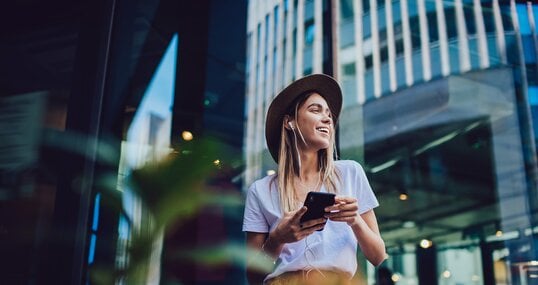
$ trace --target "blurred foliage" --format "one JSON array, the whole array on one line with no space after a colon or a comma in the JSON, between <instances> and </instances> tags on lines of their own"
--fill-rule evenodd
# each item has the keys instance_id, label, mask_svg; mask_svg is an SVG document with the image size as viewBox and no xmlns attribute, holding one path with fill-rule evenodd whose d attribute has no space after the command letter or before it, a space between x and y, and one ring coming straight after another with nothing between
<instances>
[{"instance_id":1,"label":"blurred foliage","mask_svg":"<svg viewBox=\"0 0 538 285\"><path fill-rule=\"evenodd\" d=\"M101 267L97 264L92 266L90 275L93 284L113 284L118 280L123 280L125 284L144 284L147 279L148 267L156 246L162 246L162 238L171 230L181 226L209 207L219 207L225 209L224 214L236 213L242 209L243 197L230 180L242 172L242 162L234 150L216 140L207 138L186 143L167 157L157 162L150 162L139 169L134 170L126 180L125 184L139 200L149 220L137 225L129 220L131 231L127 253L129 262L124 269ZM244 267L248 256L254 257L249 261L253 267L268 273L272 268L272 262L263 258L256 252L246 248L245 244L229 243L221 244L183 250L169 254L173 259L187 261L208 266L230 265ZM95 184L109 193L102 206L113 207L120 212L125 213L122 204L121 195L116 195L116 178L111 174L100 176Z\"/></svg>"}]
</instances>

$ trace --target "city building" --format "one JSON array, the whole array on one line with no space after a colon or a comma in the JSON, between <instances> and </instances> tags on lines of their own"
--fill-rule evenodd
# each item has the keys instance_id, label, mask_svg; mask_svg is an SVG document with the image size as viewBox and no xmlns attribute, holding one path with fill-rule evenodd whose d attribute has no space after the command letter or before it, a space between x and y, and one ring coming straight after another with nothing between
<instances>
[{"instance_id":1,"label":"city building","mask_svg":"<svg viewBox=\"0 0 538 285\"><path fill-rule=\"evenodd\" d=\"M273 0L269 1L251 0L248 4L247 37L245 157L246 162L245 185L277 169L265 146L264 121L269 102L283 87L301 76L313 73L326 73L334 76L343 88L344 102L337 138L340 159L354 159L361 163L380 202L376 212L389 257L384 265L393 272L392 279L402 284L538 284L538 206L536 148L536 132L538 128L538 39L537 35L538 5L534 1L424 0ZM359 255L363 265L360 271L370 284L374 284L374 269Z\"/></svg>"},{"instance_id":2,"label":"city building","mask_svg":"<svg viewBox=\"0 0 538 285\"><path fill-rule=\"evenodd\" d=\"M166 0L108 1L43 1L28 0L2 4L0 43L0 284L240 284L244 282L244 266L240 261L232 262L228 255L218 261L199 258L192 252L228 245L241 249L244 239L241 229L241 162L243 135L243 103L245 52L246 2L217 0L183 1ZM209 149L204 148L210 136L224 151L208 158ZM162 167L150 175L135 175L136 170ZM195 191L211 190L210 199L202 200ZM175 171L170 171L171 160L175 162ZM237 199L220 200L223 195Z\"/></svg>"}]
</instances>

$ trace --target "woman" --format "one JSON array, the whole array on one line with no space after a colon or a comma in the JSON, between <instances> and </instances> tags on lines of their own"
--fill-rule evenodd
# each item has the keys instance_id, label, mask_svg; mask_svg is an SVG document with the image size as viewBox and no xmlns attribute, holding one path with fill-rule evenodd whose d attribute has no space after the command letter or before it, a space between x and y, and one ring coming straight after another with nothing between
<instances>
[{"instance_id":1,"label":"woman","mask_svg":"<svg viewBox=\"0 0 538 285\"><path fill-rule=\"evenodd\" d=\"M378 203L370 187L362 167L354 161L334 161L335 137L335 127L342 104L342 95L338 83L328 75L314 74L300 79L292 83L277 95L269 107L266 122L266 139L270 153L278 164L278 172L254 182L249 189L247 194L243 226L247 236L247 245L262 252L274 261L274 270L265 276L247 267L247 278L251 284L349 284L357 268L356 253L357 245L368 260L375 266L383 262L386 255L383 241L380 235L373 208L377 207ZM336 193L335 204L326 208L325 217L300 223L300 218L308 209L302 205L309 191Z\"/></svg>"}]
</instances>

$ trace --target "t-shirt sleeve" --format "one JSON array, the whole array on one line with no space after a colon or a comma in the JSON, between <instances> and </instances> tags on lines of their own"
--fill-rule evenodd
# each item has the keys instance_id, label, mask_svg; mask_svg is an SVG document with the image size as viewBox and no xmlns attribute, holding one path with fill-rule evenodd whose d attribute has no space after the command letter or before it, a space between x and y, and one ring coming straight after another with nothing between
<instances>
[{"instance_id":1,"label":"t-shirt sleeve","mask_svg":"<svg viewBox=\"0 0 538 285\"><path fill-rule=\"evenodd\" d=\"M253 183L248 190L246 198L243 222L243 226L242 230L246 232L252 232L265 233L269 232L269 226L266 219L263 214L263 210L258 196L256 192L256 183Z\"/></svg>"},{"instance_id":2,"label":"t-shirt sleeve","mask_svg":"<svg viewBox=\"0 0 538 285\"><path fill-rule=\"evenodd\" d=\"M356 172L356 182L358 192L359 214L362 214L370 210L379 206L379 203L370 185L366 175L362 167L359 163L355 162L354 164Z\"/></svg>"}]
</instances>

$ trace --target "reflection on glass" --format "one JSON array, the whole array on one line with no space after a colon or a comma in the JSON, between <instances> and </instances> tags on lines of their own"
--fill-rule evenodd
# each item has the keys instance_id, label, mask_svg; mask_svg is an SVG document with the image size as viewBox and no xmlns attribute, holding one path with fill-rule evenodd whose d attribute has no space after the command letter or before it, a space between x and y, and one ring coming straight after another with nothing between
<instances>
[{"instance_id":1,"label":"reflection on glass","mask_svg":"<svg viewBox=\"0 0 538 285\"><path fill-rule=\"evenodd\" d=\"M129 257L127 251L133 230L138 230L145 227L150 229L151 219L144 210L140 198L134 195L123 181L130 173L134 169L144 166L147 162L156 161L170 153L171 110L174 92L178 43L178 38L175 34L168 46L146 90L127 133L127 140L122 143L119 176L119 191L123 191L122 202L127 217L121 217L119 225L118 260L124 260L119 265L121 269L129 265L127 261ZM158 272L160 268L160 248L156 246L147 265L148 272ZM148 284L157 284L159 280L159 274L147 275ZM192 134L188 132L183 132L182 137L187 140L192 138ZM126 219L131 222L126 224Z\"/></svg>"}]
</instances>

